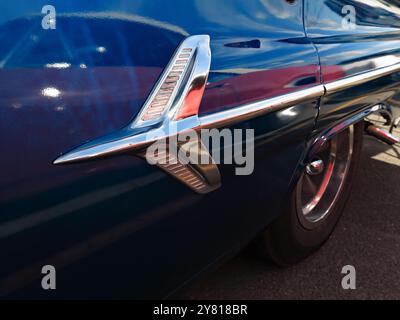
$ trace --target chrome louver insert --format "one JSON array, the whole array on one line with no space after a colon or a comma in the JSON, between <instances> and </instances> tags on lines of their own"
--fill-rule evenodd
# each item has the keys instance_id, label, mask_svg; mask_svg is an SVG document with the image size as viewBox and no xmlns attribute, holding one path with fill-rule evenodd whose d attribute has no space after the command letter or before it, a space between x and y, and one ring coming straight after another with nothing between
<instances>
[{"instance_id":1,"label":"chrome louver insert","mask_svg":"<svg viewBox=\"0 0 400 320\"><path fill-rule=\"evenodd\" d=\"M194 191L201 194L208 193L220 187L221 185L221 177L219 171L210 154L202 142L200 137L198 135L196 141L192 140L188 142L181 143L177 146L178 155L180 151L189 152L197 158L204 157L205 154L208 158L207 164L202 164L198 161L196 164L190 163L186 164L181 162L176 152L172 152L168 149L161 152L156 155L158 160L160 161L157 165L160 169L166 172L181 182ZM145 157L148 161L152 161L151 156L142 153L140 156Z\"/></svg>"},{"instance_id":2,"label":"chrome louver insert","mask_svg":"<svg viewBox=\"0 0 400 320\"><path fill-rule=\"evenodd\" d=\"M210 40L205 36L194 36L186 39L177 50L146 102L143 108L136 119L133 123L133 127L143 127L161 121L166 112L173 106L175 99L184 85L185 77L193 71L193 60L195 60L198 49L205 49Z\"/></svg>"}]
</instances>

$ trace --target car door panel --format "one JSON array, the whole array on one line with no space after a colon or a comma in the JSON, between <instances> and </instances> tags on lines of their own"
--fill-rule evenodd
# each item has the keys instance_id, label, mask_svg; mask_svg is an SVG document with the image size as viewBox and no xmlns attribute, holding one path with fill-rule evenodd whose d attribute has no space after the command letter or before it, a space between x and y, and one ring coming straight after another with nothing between
<instances>
[{"instance_id":1,"label":"car door panel","mask_svg":"<svg viewBox=\"0 0 400 320\"><path fill-rule=\"evenodd\" d=\"M351 1L330 0L326 1L305 1L305 23L307 35L317 48L321 63L321 71L323 80L328 86L331 82L372 71L399 63L400 56L398 35L400 30L399 17L400 13L397 1L389 1L375 0L366 2L357 0ZM318 120L318 126L325 127L342 120L347 116L374 105L387 102L397 107L392 110L399 116L397 104L398 99L397 94L399 89L398 82L398 71L388 75L360 84L356 84L348 88L322 98L320 114ZM354 12L354 19L348 16Z\"/></svg>"}]
</instances>

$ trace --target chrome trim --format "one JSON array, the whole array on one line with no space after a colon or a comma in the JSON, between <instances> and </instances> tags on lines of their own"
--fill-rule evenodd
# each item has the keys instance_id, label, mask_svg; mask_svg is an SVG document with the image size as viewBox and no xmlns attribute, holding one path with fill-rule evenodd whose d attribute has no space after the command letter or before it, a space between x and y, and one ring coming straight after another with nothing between
<instances>
[{"instance_id":1,"label":"chrome trim","mask_svg":"<svg viewBox=\"0 0 400 320\"><path fill-rule=\"evenodd\" d=\"M198 110L207 80L211 64L210 37L206 35L197 35L186 38L179 47L146 101L143 108L131 124L121 132L94 140L79 147L57 158L53 164L66 164L95 159L125 152L138 150L160 139L175 135L188 129L196 129L199 125ZM185 63L181 74L164 101L163 110L156 118L144 119L144 117L151 109L164 85L168 82L171 72L178 72L174 68L183 55L188 55ZM194 114L186 116L189 102L189 110ZM190 102L186 100L190 95Z\"/></svg>"},{"instance_id":2,"label":"chrome trim","mask_svg":"<svg viewBox=\"0 0 400 320\"><path fill-rule=\"evenodd\" d=\"M164 139L178 134L191 129L197 130L204 128L217 128L227 126L291 106L312 99L319 98L324 92L324 88L322 84L316 86L281 96L247 104L236 108L219 112L213 114L200 117L194 116L172 122L168 119L164 122L162 126L157 128L152 128L147 131L137 133L133 132L129 135L125 135L118 138L114 136L108 140L104 138L96 140L77 148L70 152L56 159L53 164L67 164L75 162L86 161L97 158L110 156L114 154L118 154L141 149L155 142L160 139Z\"/></svg>"},{"instance_id":3,"label":"chrome trim","mask_svg":"<svg viewBox=\"0 0 400 320\"><path fill-rule=\"evenodd\" d=\"M54 164L68 164L102 158L127 152L131 152L138 151L159 140L171 137L190 129L196 129L199 125L198 117L194 116L183 120L177 121L171 126L167 124L162 126L144 131L133 130L127 134L122 133L121 135L108 138L107 137L95 140L79 147L66 154L61 156L54 161Z\"/></svg>"},{"instance_id":4,"label":"chrome trim","mask_svg":"<svg viewBox=\"0 0 400 320\"><path fill-rule=\"evenodd\" d=\"M181 163L179 158L172 152L167 149L162 151L161 154L157 154L157 158L158 162L157 166L194 191L201 194L208 193L217 189L221 186L221 177L218 168L206 147L204 145L199 135L197 135L197 139L194 141L181 142L178 146L179 149L178 154L182 150L189 153L195 158L200 159L207 155L208 160L206 164L196 163L185 164ZM143 151L140 156L147 159L151 158L155 159L150 155Z\"/></svg>"},{"instance_id":5,"label":"chrome trim","mask_svg":"<svg viewBox=\"0 0 400 320\"><path fill-rule=\"evenodd\" d=\"M177 114L185 107L185 100L193 90L204 90L208 76L211 64L210 39L208 35L198 35L186 38L181 44L177 50L152 91L139 114L131 125L131 128L139 128L161 123L162 121L175 119Z\"/></svg>"},{"instance_id":6,"label":"chrome trim","mask_svg":"<svg viewBox=\"0 0 400 320\"><path fill-rule=\"evenodd\" d=\"M189 37L181 44L146 103L139 115L127 129L110 136L100 138L79 147L57 158L53 164L66 164L110 156L122 153L140 150L160 139L171 137L189 129L214 128L227 126L250 119L300 103L315 99L371 81L394 72L400 71L400 63L366 72L328 83L314 86L283 95L244 105L231 109L199 117L196 113L182 119L178 118L179 112L186 101L186 97L192 92L198 91L201 98L206 83L211 61L211 57L209 45L210 39L207 35ZM186 82L180 78L178 84L183 90L174 89L165 111L161 114L159 118L148 121L142 121L141 117L164 82L181 54L183 49L188 47L193 48L195 53L189 57L191 61L185 65L184 74L188 78ZM350 120L345 120L348 126L361 120L373 111L369 108L356 115ZM335 127L327 135L334 133L339 128Z\"/></svg>"},{"instance_id":7,"label":"chrome trim","mask_svg":"<svg viewBox=\"0 0 400 320\"><path fill-rule=\"evenodd\" d=\"M270 112L276 111L310 100L321 97L325 92L323 84L276 97L248 104L232 109L227 110L209 115L200 118L200 124L202 128L211 128L227 126L263 115Z\"/></svg>"},{"instance_id":8,"label":"chrome trim","mask_svg":"<svg viewBox=\"0 0 400 320\"><path fill-rule=\"evenodd\" d=\"M334 126L334 127L330 128L321 135L317 137L311 145L310 151L309 151L307 156L304 162L308 163L313 160L315 156L321 148L324 143L348 128L353 125L363 120L363 119L371 114L376 112L384 108L384 106L380 104L368 108L354 114Z\"/></svg>"},{"instance_id":9,"label":"chrome trim","mask_svg":"<svg viewBox=\"0 0 400 320\"><path fill-rule=\"evenodd\" d=\"M396 72L400 71L400 63L396 63L398 64L393 64L388 66L379 68L351 76L338 80L324 84L326 91L326 95L327 95L353 87L359 85L366 83Z\"/></svg>"},{"instance_id":10,"label":"chrome trim","mask_svg":"<svg viewBox=\"0 0 400 320\"><path fill-rule=\"evenodd\" d=\"M321 159L315 159L309 163L306 167L306 173L309 175L313 176L321 174L324 171L325 167L324 161Z\"/></svg>"},{"instance_id":11,"label":"chrome trim","mask_svg":"<svg viewBox=\"0 0 400 320\"><path fill-rule=\"evenodd\" d=\"M182 133L186 130L199 127L198 111L206 85L211 63L210 40L209 35L199 35L186 38L178 48L149 96L140 112L131 125L116 134L98 139L88 143L56 159L53 164L65 164L110 156L121 153L137 151L137 155L151 161L151 155L146 154L146 147L157 141L164 140ZM154 162L157 166L196 192L201 193L207 193L221 187L221 177L218 168L208 151L198 136L196 143L190 142L180 143L179 148L204 156L209 156L207 164L182 163L179 158L168 149L161 156L165 161Z\"/></svg>"}]
</instances>

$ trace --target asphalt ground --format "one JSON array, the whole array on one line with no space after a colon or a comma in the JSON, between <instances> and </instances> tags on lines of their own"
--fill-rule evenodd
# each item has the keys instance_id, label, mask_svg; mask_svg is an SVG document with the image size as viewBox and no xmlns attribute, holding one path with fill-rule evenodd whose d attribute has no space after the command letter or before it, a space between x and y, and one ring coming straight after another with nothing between
<instances>
[{"instance_id":1,"label":"asphalt ground","mask_svg":"<svg viewBox=\"0 0 400 320\"><path fill-rule=\"evenodd\" d=\"M289 268L280 268L258 260L245 251L213 272L202 277L182 294L182 298L189 299L400 299L400 146L392 147L369 136L365 136L361 164L348 203L341 219L331 237L319 251L301 263ZM356 271L356 290L343 290L341 283L344 276L341 272L344 265L353 265Z\"/></svg>"}]
</instances>

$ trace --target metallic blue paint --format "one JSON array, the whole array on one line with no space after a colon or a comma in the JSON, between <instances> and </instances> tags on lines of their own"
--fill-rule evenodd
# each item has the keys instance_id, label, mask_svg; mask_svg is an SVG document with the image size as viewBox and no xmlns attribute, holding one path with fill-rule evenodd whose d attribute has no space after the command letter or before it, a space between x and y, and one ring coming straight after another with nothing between
<instances>
[{"instance_id":1,"label":"metallic blue paint","mask_svg":"<svg viewBox=\"0 0 400 320\"><path fill-rule=\"evenodd\" d=\"M53 297L95 298L114 297L149 298L165 296L222 258L235 252L248 243L278 215L281 204L292 188L310 139L349 114L378 100L384 100L397 91L397 74L323 99L317 126L313 133L319 104L318 100L293 106L289 115L280 111L238 124L236 128L254 128L256 135L256 170L252 176L235 176L232 166L220 165L223 187L207 195L197 195L137 157L125 156L62 167L52 165L52 161L60 154L85 142L119 130L129 123L136 114L177 46L187 35L210 34L213 63L200 113L207 113L286 93L357 72L358 62L366 71L372 59L398 54L396 10L389 4L377 20L373 18L377 7L350 0L361 10L360 30L345 34L331 28L320 15L338 22L342 1L305 1L305 27L303 23L303 1L290 2L281 0L217 1L213 0L137 1L120 0L106 1L51 1L57 9L57 30L40 29L41 9L48 2L15 0L12 5L0 3L0 144L4 153L1 158L0 197L0 296L48 298ZM57 291L42 291L40 269L47 263L57 267ZM387 2L371 0L377 5ZM367 88L371 94L362 93Z\"/></svg>"},{"instance_id":2,"label":"metallic blue paint","mask_svg":"<svg viewBox=\"0 0 400 320\"><path fill-rule=\"evenodd\" d=\"M305 0L305 26L307 35L317 48L321 63L321 70L323 81L327 83L339 79L400 62L400 9L397 1L371 0L367 1L355 0ZM340 122L343 118L373 105L383 102L398 106L398 98L396 97L399 87L398 80L400 75L395 73L386 77L336 93L322 99L320 113L318 121L318 127L332 126L334 122ZM345 16L341 9L349 5L354 6L356 15L355 28L348 29L342 28L342 21ZM395 111L400 117L400 112L395 107ZM331 69L332 64L338 69Z\"/></svg>"}]
</instances>

